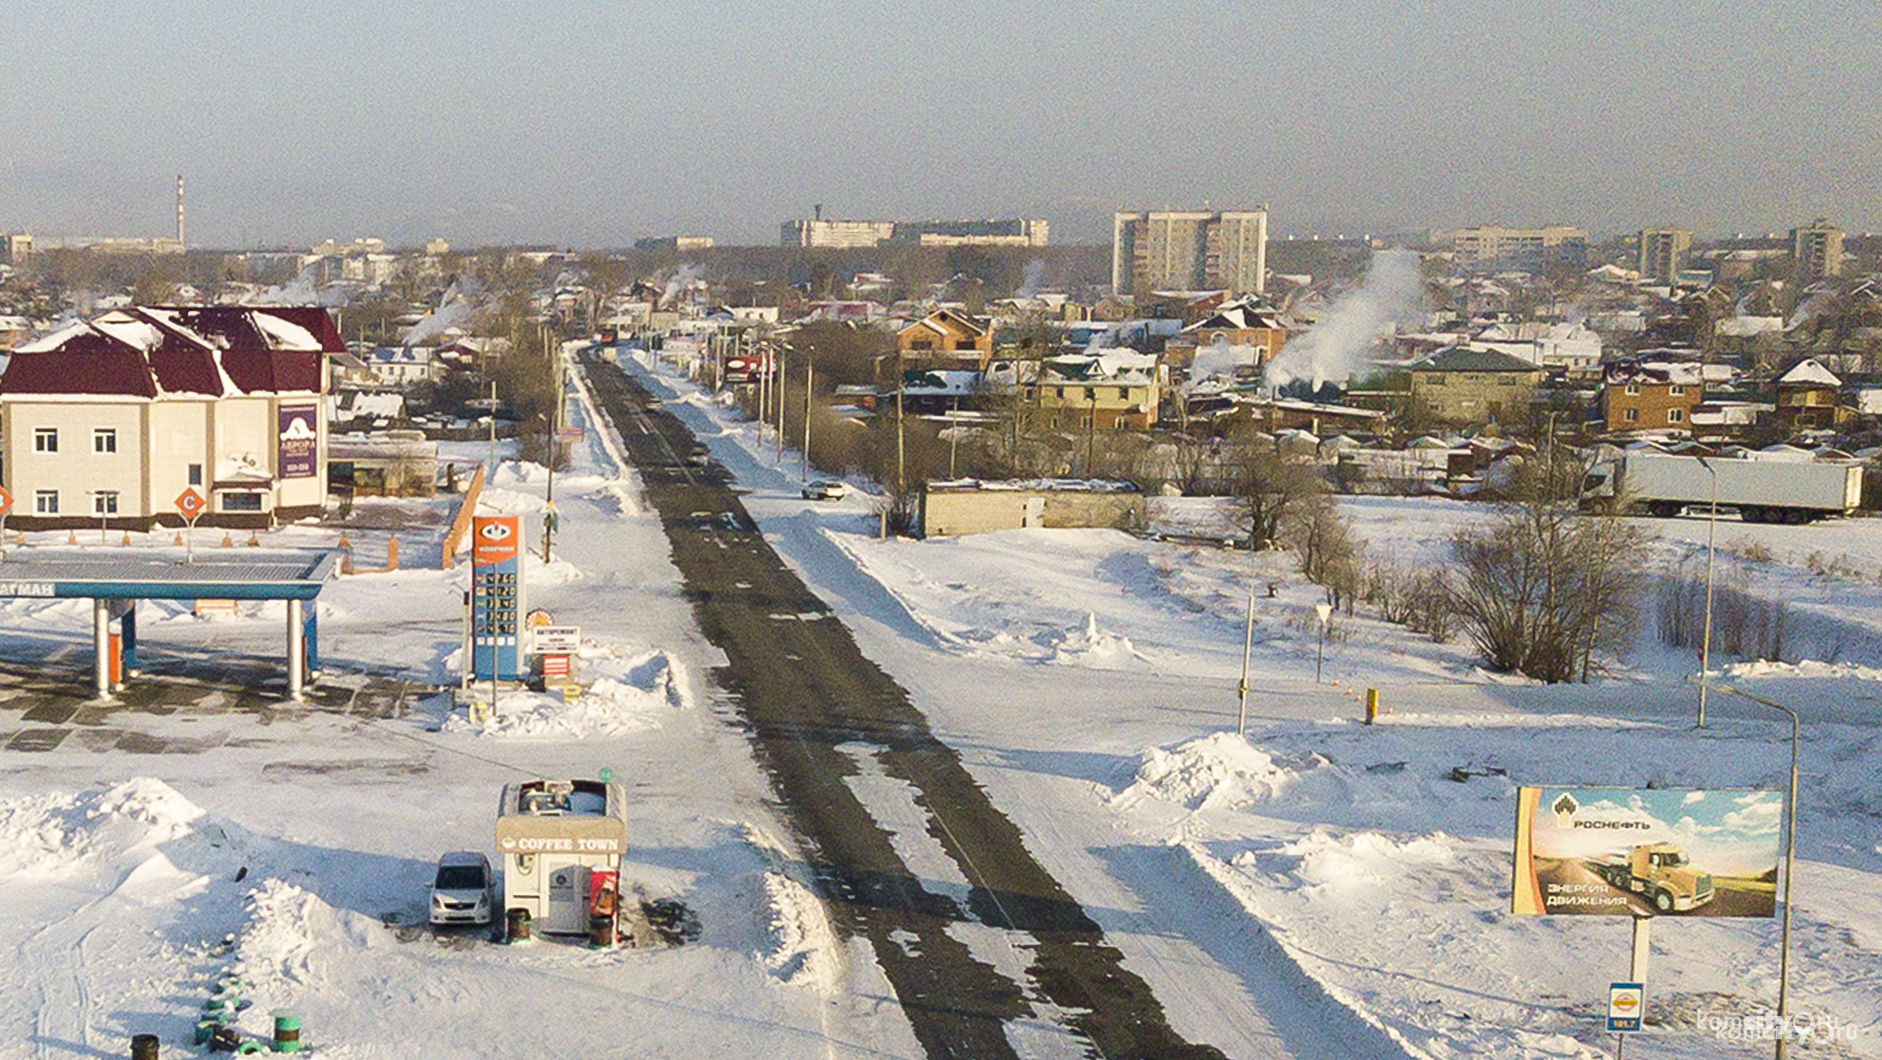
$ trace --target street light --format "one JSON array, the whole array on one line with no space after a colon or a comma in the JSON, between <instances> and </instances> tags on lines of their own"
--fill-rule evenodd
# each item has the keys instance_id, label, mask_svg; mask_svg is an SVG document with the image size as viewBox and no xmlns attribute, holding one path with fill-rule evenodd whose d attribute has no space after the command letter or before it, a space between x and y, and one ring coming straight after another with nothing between
<instances>
[{"instance_id":1,"label":"street light","mask_svg":"<svg viewBox=\"0 0 1882 1060\"><path fill-rule=\"evenodd\" d=\"M1710 502L1708 523L1704 626L1702 636L1697 727L1704 729L1707 704L1710 638L1712 629L1715 541L1715 536L1718 501L1718 471L1702 454L1696 458L1710 475Z\"/></svg>"},{"instance_id":2,"label":"street light","mask_svg":"<svg viewBox=\"0 0 1882 1060\"><path fill-rule=\"evenodd\" d=\"M1794 871L1794 859L1799 768L1800 717L1792 708L1726 685L1719 685L1720 691L1781 712L1790 719L1792 729L1787 801L1788 807L1785 850L1783 912L1781 923L1780 956L1780 980L1778 1006L1779 1029L1775 1053L1777 1060L1783 1060L1786 1054L1786 1036L1788 1032L1788 969Z\"/></svg>"},{"instance_id":3,"label":"street light","mask_svg":"<svg viewBox=\"0 0 1882 1060\"><path fill-rule=\"evenodd\" d=\"M1324 656L1324 648L1329 624L1333 609L1332 604L1325 602L1315 604L1315 611L1320 623L1319 640L1316 663L1316 684L1321 683L1321 675Z\"/></svg>"}]
</instances>

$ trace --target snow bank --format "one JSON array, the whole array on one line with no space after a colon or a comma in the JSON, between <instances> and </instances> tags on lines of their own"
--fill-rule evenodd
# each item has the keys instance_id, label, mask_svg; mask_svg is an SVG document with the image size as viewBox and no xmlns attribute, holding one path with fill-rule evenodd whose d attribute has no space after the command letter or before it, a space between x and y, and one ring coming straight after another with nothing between
<instances>
[{"instance_id":1,"label":"snow bank","mask_svg":"<svg viewBox=\"0 0 1882 1060\"><path fill-rule=\"evenodd\" d=\"M204 812L162 781L146 777L129 780L104 790L91 790L75 794L53 793L0 802L0 880L21 876L54 876L66 873L89 861L102 867L131 851L144 850L190 835Z\"/></svg>"},{"instance_id":2,"label":"snow bank","mask_svg":"<svg viewBox=\"0 0 1882 1060\"><path fill-rule=\"evenodd\" d=\"M590 682L580 696L566 702L560 694L523 691L503 692L498 698L496 714L487 722L471 722L465 714L453 713L441 726L445 732L466 732L483 737L506 738L554 736L580 738L611 735L656 728L677 710L690 709L689 683L679 662L663 650L618 657L610 647L584 645L581 676ZM472 691L465 700L488 698Z\"/></svg>"},{"instance_id":3,"label":"snow bank","mask_svg":"<svg viewBox=\"0 0 1882 1060\"><path fill-rule=\"evenodd\" d=\"M769 928L775 941L773 948L764 957L764 963L779 979L794 986L807 987L831 996L842 989L844 978L841 946L817 897L804 885L780 872L769 872L764 875L764 887L769 906Z\"/></svg>"},{"instance_id":4,"label":"snow bank","mask_svg":"<svg viewBox=\"0 0 1882 1060\"><path fill-rule=\"evenodd\" d=\"M1125 808L1149 798L1184 806L1192 810L1219 807L1238 807L1269 800L1293 785L1303 774L1329 765L1328 760L1316 753L1278 756L1257 748L1233 733L1217 733L1183 745L1173 751L1151 748L1136 775L1136 781L1115 797L1114 804Z\"/></svg>"}]
</instances>

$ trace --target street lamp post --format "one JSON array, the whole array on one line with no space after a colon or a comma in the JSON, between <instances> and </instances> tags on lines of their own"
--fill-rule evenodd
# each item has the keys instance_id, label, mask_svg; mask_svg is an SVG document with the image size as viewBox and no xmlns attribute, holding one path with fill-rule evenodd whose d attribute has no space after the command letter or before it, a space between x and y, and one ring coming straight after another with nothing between
<instances>
[{"instance_id":1,"label":"street lamp post","mask_svg":"<svg viewBox=\"0 0 1882 1060\"><path fill-rule=\"evenodd\" d=\"M1330 603L1323 602L1315 604L1315 611L1320 623L1319 640L1316 662L1316 684L1321 683L1324 649L1329 623L1334 608Z\"/></svg>"},{"instance_id":2,"label":"street lamp post","mask_svg":"<svg viewBox=\"0 0 1882 1060\"><path fill-rule=\"evenodd\" d=\"M1775 1052L1776 1060L1782 1060L1786 1055L1786 1039L1788 1031L1788 972L1794 878L1794 863L1799 775L1800 717L1792 708L1727 685L1719 685L1721 692L1739 697L1785 714L1791 722L1790 759L1787 800L1788 804L1785 846L1783 912L1781 920L1778 1014L1779 1028Z\"/></svg>"},{"instance_id":3,"label":"street lamp post","mask_svg":"<svg viewBox=\"0 0 1882 1060\"><path fill-rule=\"evenodd\" d=\"M1718 470L1703 456L1698 456L1699 462L1711 475L1710 501L1708 523L1704 618L1702 635L1697 728L1705 728L1709 681L1709 656L1713 614L1715 537L1718 502Z\"/></svg>"},{"instance_id":4,"label":"street lamp post","mask_svg":"<svg viewBox=\"0 0 1882 1060\"><path fill-rule=\"evenodd\" d=\"M1242 658L1241 675L1237 686L1238 700L1238 735L1245 735L1248 685L1248 675L1252 644L1253 615L1255 604L1255 579L1252 571L1250 575L1244 635L1244 649Z\"/></svg>"}]
</instances>

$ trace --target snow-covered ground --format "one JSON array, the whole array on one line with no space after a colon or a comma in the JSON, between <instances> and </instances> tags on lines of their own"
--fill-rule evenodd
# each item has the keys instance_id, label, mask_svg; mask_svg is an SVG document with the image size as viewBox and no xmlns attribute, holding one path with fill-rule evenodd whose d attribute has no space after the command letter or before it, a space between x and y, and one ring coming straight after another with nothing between
<instances>
[{"instance_id":1,"label":"snow-covered ground","mask_svg":"<svg viewBox=\"0 0 1882 1060\"><path fill-rule=\"evenodd\" d=\"M1169 1008L1178 1030L1239 1055L1362 1055L1380 1046L1414 1056L1608 1056L1614 1045L1600 1030L1607 985L1628 975L1629 924L1616 920L1518 917L1509 913L1514 790L1518 784L1783 788L1789 729L1773 712L1714 691L1707 729L1694 732L1693 653L1658 645L1651 585L1637 648L1592 685L1551 687L1484 673L1466 643L1435 644L1366 614L1337 618L1325 654L1325 684L1314 684L1318 590L1302 582L1287 558L1141 540L1109 531L1019 531L920 542L878 539L868 496L812 504L795 496L795 462L779 467L756 427L644 363L676 408L754 492L746 501L773 543L833 604L1023 829L1043 861L1088 906ZM1800 528L1745 525L1728 516L1715 527L1719 584L1788 604L1799 650L1829 649L1837 662L1719 664L1728 682L1806 713L1791 1011L1839 1034L1812 1054L1882 1055L1882 774L1875 763L1882 525L1859 519ZM1628 1048L1634 1056L1750 1055L1769 1046L1732 1040L1777 1001L1777 922L1676 918L1658 926L1649 978L1651 1027ZM1493 516L1486 507L1441 500L1350 497L1341 503L1371 553L1418 566L1444 562L1451 535ZM1707 520L1691 517L1650 523L1653 576L1703 572ZM1228 536L1219 502L1176 498L1153 501L1162 529ZM1248 736L1233 734L1250 584L1255 587ZM1359 724L1363 689L1380 688L1388 713L1376 728ZM1456 766L1501 768L1507 775L1447 779Z\"/></svg>"},{"instance_id":2,"label":"snow-covered ground","mask_svg":"<svg viewBox=\"0 0 1882 1060\"><path fill-rule=\"evenodd\" d=\"M1177 1031L1238 1057L1606 1057L1614 1045L1598 1031L1608 983L1627 976L1629 926L1617 919L1516 917L1508 912L1516 785L1783 787L1788 732L1768 711L1716 692L1707 729L1693 731L1692 653L1659 649L1648 620L1637 651L1592 685L1551 688L1484 674L1464 643L1435 644L1365 614L1336 618L1316 684L1316 591L1283 558L1149 541L1107 531L1023 531L930 541L880 540L869 496L803 501L792 459L777 468L775 441L682 381L636 366L750 491L745 502L769 539L892 674L1164 1004ZM241 1025L263 1032L272 1006L298 1007L320 1052L337 1056L614 1054L916 1057L921 1053L868 949L836 940L738 727L706 676L720 660L692 623L658 523L595 430L555 486L562 527L553 564L529 563L528 602L583 628L582 699L507 693L492 722L472 724L447 693L420 697L406 718L139 715L112 723L205 739L203 754L96 754L71 741L51 752L0 751L0 946L0 1010L21 1033L0 1041L0 1057L117 1054L135 1031L184 1043L220 972L237 968L253 1003ZM1729 683L1798 707L1806 716L1792 971L1793 1012L1833 1022L1849 1036L1803 1054L1882 1056L1882 781L1875 704L1882 691L1882 527L1856 520L1804 528L1748 526L1726 519L1717 528L1724 575L1747 592L1783 601L1836 656L1776 665L1716 659ZM555 942L513 948L416 931L432 860L448 849L488 849L497 787L520 776L591 775L608 767L630 790L630 880L693 911L699 938L674 950L598 952ZM1755 1056L1769 1047L1721 1040L1776 1002L1777 923L1672 917L1656 923L1648 992L1651 1027L1627 1047L1633 1057ZM340 579L321 598L322 651L331 663L455 687L463 573L408 567ZM1414 565L1441 562L1449 535L1489 513L1451 501L1364 498L1343 502L1370 550ZM851 788L892 833L903 860L937 893L962 894L969 884L932 836L914 794L857 746ZM215 621L173 607L143 625L146 652L276 651L278 608ZM15 601L0 607L0 651L86 651L83 609ZM521 512L537 542L546 474L506 462L486 500L493 510ZM1655 570L1704 561L1704 519L1656 523ZM965 921L956 935L980 957L1024 981L1024 942ZM1010 1034L1022 1056L1079 1055L1045 1011ZM1157 514L1167 527L1212 532L1222 515L1213 502L1168 499ZM1249 587L1255 587L1247 735L1235 734ZM267 536L284 543L332 543L335 531L294 527ZM1369 686L1389 711L1376 727L1358 723ZM383 556L383 532L352 535L363 562Z\"/></svg>"}]
</instances>

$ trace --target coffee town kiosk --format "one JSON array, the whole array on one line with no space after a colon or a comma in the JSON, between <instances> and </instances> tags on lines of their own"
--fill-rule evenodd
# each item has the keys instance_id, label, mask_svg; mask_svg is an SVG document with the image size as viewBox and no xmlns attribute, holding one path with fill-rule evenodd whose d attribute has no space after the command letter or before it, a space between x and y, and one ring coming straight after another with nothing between
<instances>
[{"instance_id":1,"label":"coffee town kiosk","mask_svg":"<svg viewBox=\"0 0 1882 1060\"><path fill-rule=\"evenodd\" d=\"M504 786L496 826L497 849L503 861L503 909L526 911L534 931L549 934L588 934L592 917L598 914L614 919L619 901L619 868L626 847L625 792L619 783L587 780L533 780Z\"/></svg>"}]
</instances>

